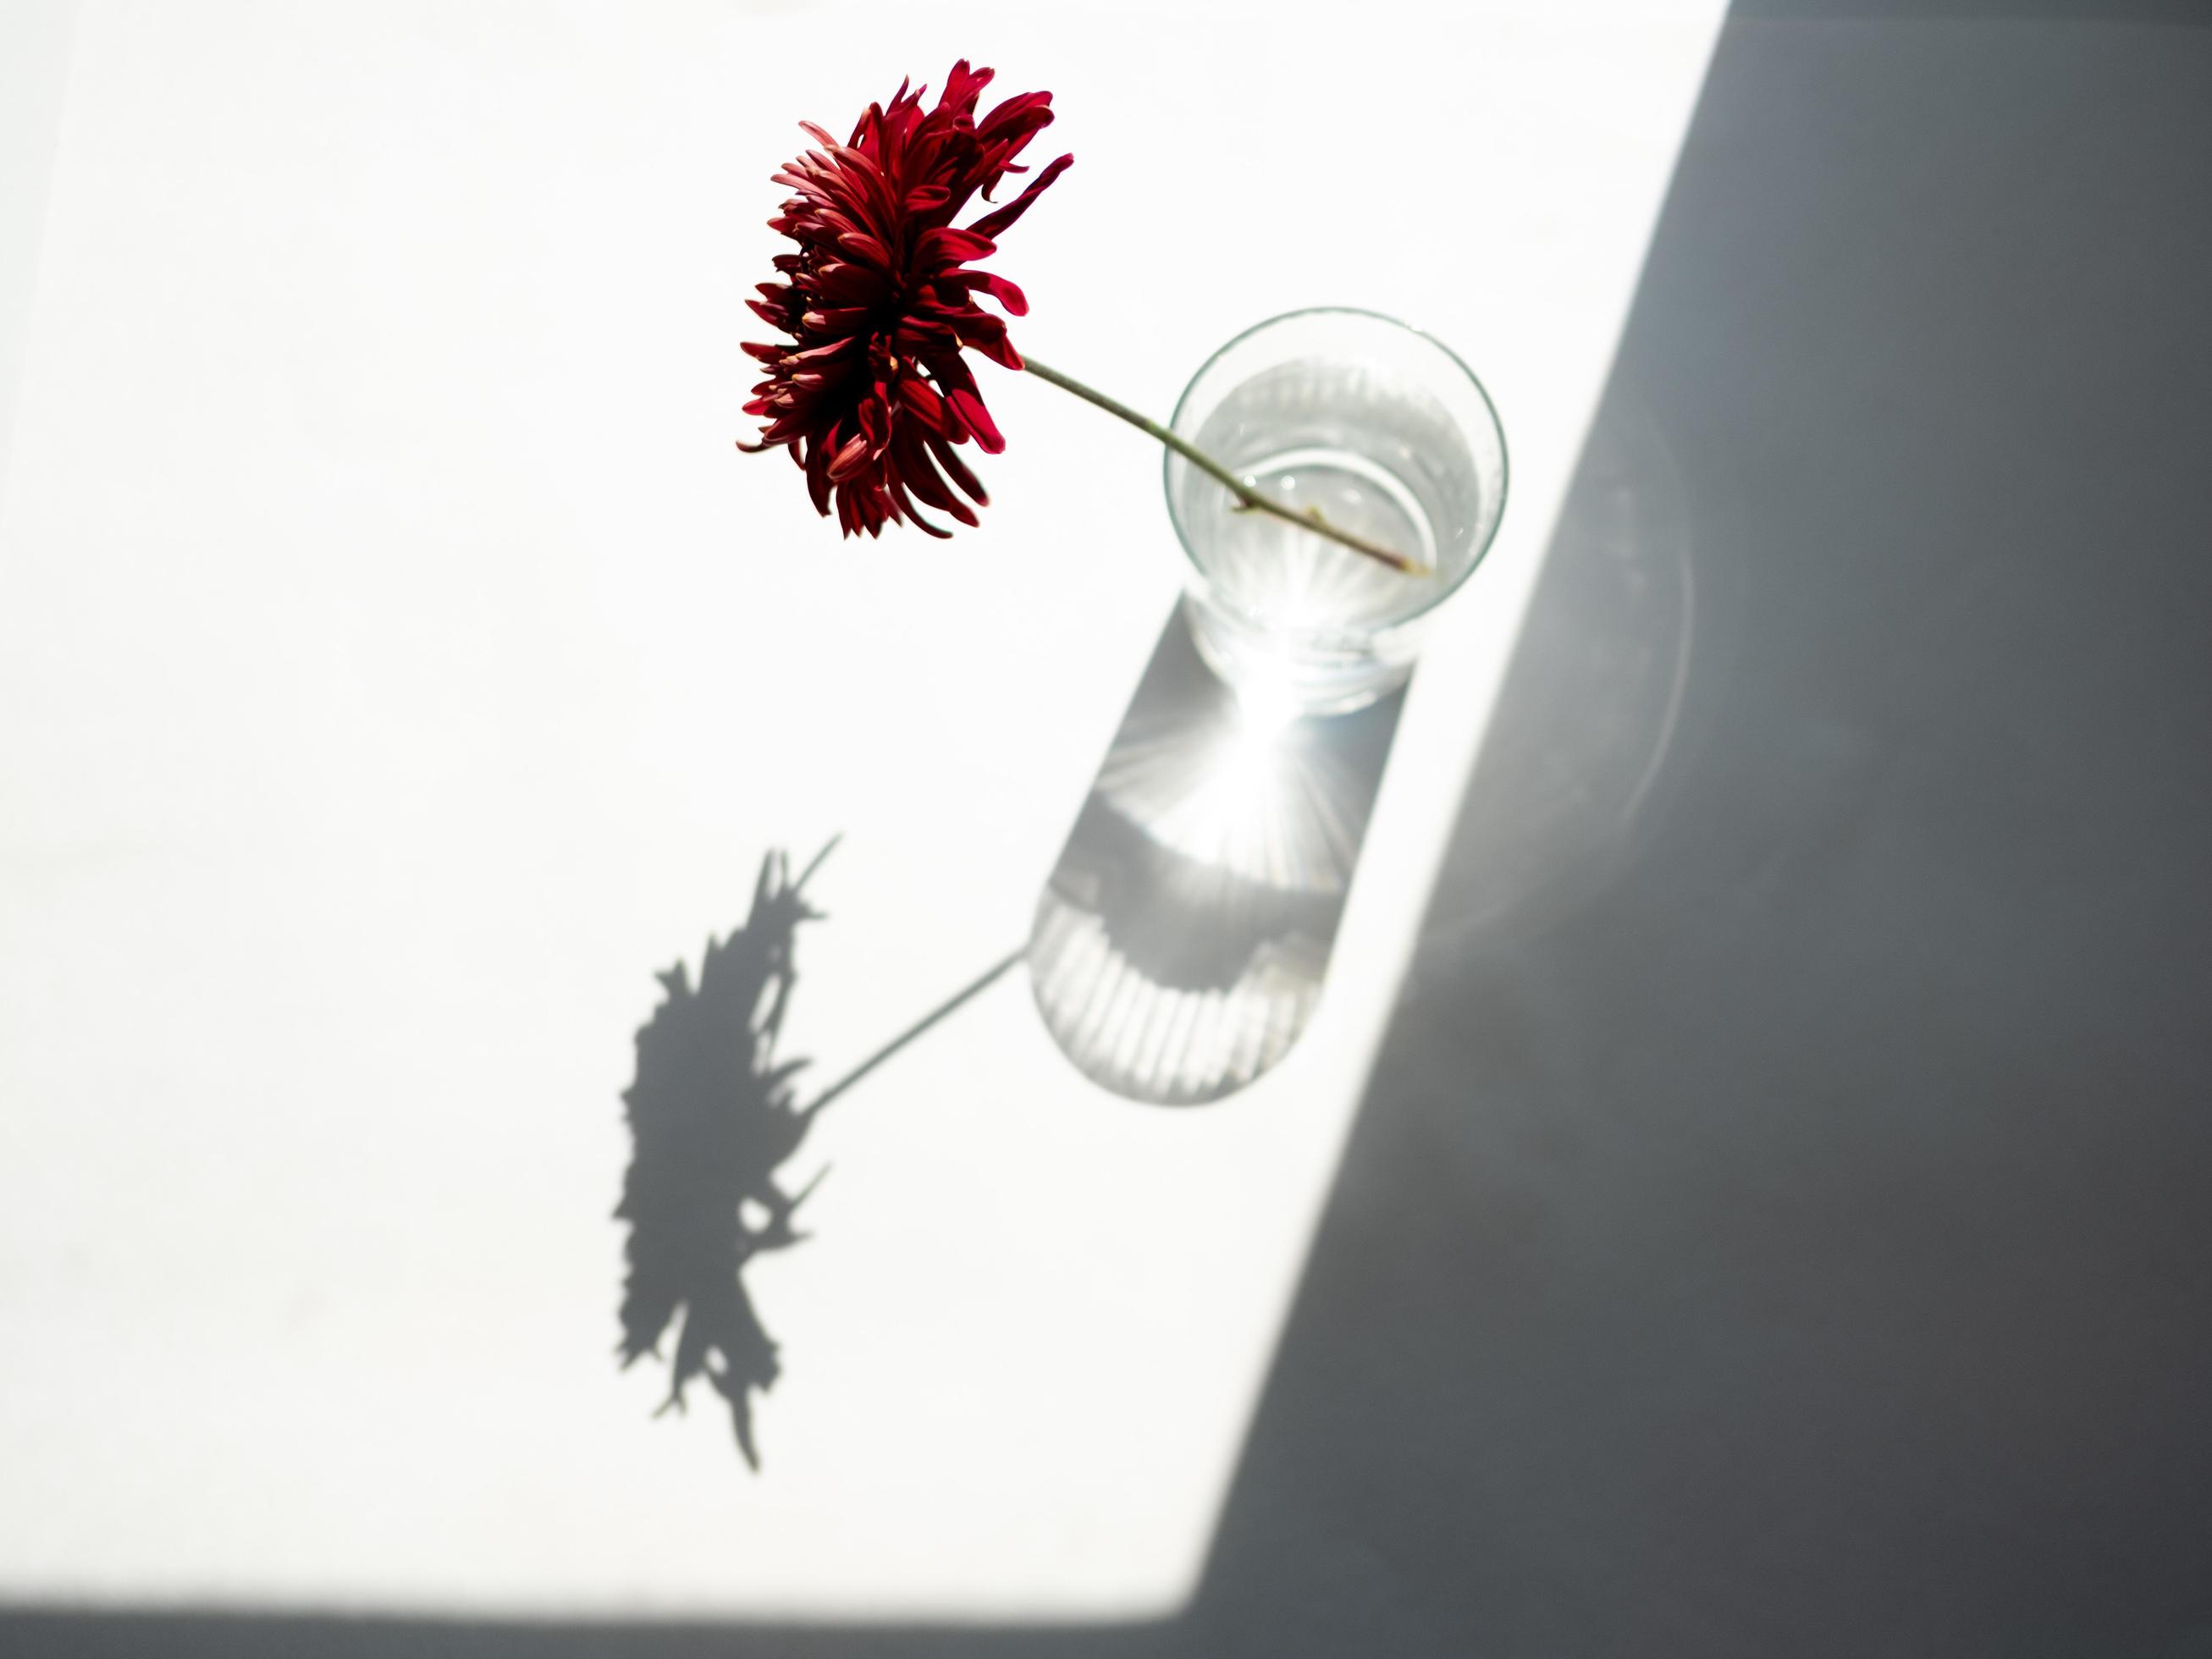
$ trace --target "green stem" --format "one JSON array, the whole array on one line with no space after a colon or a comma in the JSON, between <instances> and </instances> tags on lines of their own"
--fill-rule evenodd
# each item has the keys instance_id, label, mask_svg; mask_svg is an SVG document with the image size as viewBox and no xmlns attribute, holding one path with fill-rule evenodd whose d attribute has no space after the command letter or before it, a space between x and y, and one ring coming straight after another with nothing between
<instances>
[{"instance_id":1,"label":"green stem","mask_svg":"<svg viewBox=\"0 0 2212 1659\"><path fill-rule=\"evenodd\" d=\"M1175 433L1124 404L1023 353L1026 371L1108 411L1141 430L1227 488L1246 509L1257 510L1322 536L1407 574L1419 576L1433 574L1429 566L1331 525L1316 505L1301 513L1269 498Z\"/></svg>"}]
</instances>

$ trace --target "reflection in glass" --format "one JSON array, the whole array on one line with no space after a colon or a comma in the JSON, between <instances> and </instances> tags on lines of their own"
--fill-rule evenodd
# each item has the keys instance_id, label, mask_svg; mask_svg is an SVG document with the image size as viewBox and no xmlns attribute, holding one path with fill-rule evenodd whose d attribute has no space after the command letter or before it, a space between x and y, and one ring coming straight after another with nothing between
<instances>
[{"instance_id":1,"label":"reflection in glass","mask_svg":"<svg viewBox=\"0 0 2212 1659\"><path fill-rule=\"evenodd\" d=\"M1172 426L1278 503L1429 566L1420 577L1402 573L1271 514L1249 511L1219 484L1170 449L1163 464L1170 515L1190 561L1190 616L1199 654L1238 692L1315 714L1354 710L1406 680L1431 612L1462 586L1490 546L1505 506L1508 465L1503 431L1486 392L1465 364L1433 337L1373 313L1328 307L1293 313L1249 329L1212 356L1183 392Z\"/></svg>"}]
</instances>

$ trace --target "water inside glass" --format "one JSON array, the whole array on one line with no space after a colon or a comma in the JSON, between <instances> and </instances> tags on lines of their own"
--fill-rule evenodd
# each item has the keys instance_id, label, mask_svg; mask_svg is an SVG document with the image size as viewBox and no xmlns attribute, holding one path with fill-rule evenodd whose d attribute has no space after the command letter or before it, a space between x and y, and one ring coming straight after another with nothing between
<instances>
[{"instance_id":1,"label":"water inside glass","mask_svg":"<svg viewBox=\"0 0 2212 1659\"><path fill-rule=\"evenodd\" d=\"M1401 325L1360 313L1303 313L1263 325L1218 353L1186 393L1176 425L1200 448L1274 500L1298 513L1316 507L1330 524L1422 562L1429 573L1412 577L1331 539L1241 504L1227 489L1177 457L1167 467L1170 510L1196 568L1193 629L1206 659L1249 702L1305 714L1358 707L1404 678L1416 646L1414 622L1459 585L1486 546L1502 509L1504 480L1503 442L1481 389L1447 350Z\"/></svg>"}]
</instances>

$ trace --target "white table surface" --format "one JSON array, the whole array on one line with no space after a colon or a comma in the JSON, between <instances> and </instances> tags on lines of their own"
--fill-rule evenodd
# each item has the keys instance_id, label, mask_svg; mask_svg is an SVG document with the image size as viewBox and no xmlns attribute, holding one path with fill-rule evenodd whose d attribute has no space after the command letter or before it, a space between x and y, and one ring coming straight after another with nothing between
<instances>
[{"instance_id":1,"label":"white table surface","mask_svg":"<svg viewBox=\"0 0 2212 1659\"><path fill-rule=\"evenodd\" d=\"M1121 1619L1174 1608L1190 1591L1602 375L1722 6L1345 8L128 4L96 3L0 16L0 58L27 94L0 130L0 373L18 365L0 515L0 1601L501 1613ZM1280 1070L1224 1105L1176 1114L1123 1103L1076 1074L1010 978L852 1092L791 1167L836 1166L806 1211L815 1237L747 1273L785 1374L756 1413L765 1468L747 1473L718 1400L655 1421L665 1370L615 1370L623 1088L660 970L739 922L763 851L845 839L821 874L784 1048L832 1077L1025 939L1035 901L1177 587L1155 454L1139 438L1046 386L998 373L984 387L1009 440L979 532L841 544L781 457L741 457L748 285L768 276L774 169L801 137L964 54L1000 69L999 94L1050 87L1062 115L1035 150L1078 158L991 262L1031 297L1015 340L1161 414L1206 351L1249 321L1306 303L1358 303L1417 321L1458 349L1497 397L1513 450L1515 498L1490 561L1443 617L1407 704L1318 1017Z\"/></svg>"}]
</instances>

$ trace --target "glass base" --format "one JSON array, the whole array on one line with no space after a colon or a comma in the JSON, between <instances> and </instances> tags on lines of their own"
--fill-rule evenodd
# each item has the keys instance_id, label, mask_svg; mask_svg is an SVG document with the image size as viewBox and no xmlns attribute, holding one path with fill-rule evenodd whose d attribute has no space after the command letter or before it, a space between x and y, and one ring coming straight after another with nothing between
<instances>
[{"instance_id":1,"label":"glass base","mask_svg":"<svg viewBox=\"0 0 2212 1659\"><path fill-rule=\"evenodd\" d=\"M1266 723L1348 713L1365 707L1407 682L1413 659L1356 647L1329 647L1294 641L1207 604L1202 595L1194 595L1187 612L1194 645L1207 666L1233 693L1249 717Z\"/></svg>"}]
</instances>

